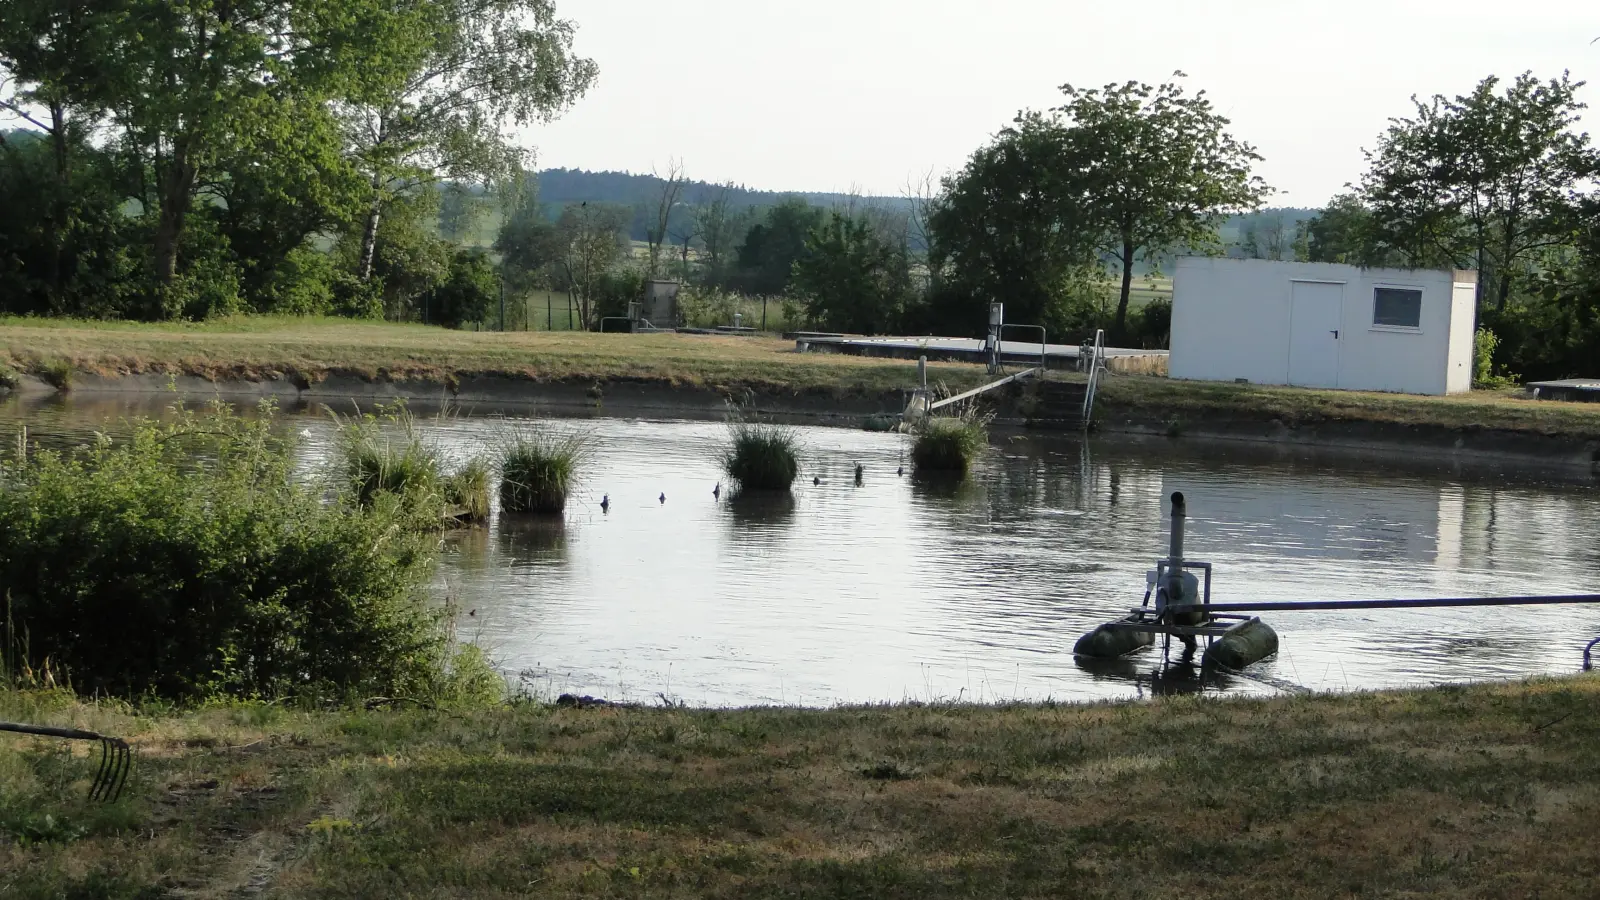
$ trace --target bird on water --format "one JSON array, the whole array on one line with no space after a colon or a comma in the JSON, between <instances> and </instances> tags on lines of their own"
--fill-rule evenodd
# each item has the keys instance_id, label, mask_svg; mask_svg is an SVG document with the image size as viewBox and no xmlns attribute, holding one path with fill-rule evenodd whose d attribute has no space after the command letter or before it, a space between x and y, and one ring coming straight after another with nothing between
<instances>
[{"instance_id":1,"label":"bird on water","mask_svg":"<svg viewBox=\"0 0 1600 900\"><path fill-rule=\"evenodd\" d=\"M813 481L814 486L820 486L821 482L820 476L814 476Z\"/></svg>"},{"instance_id":2,"label":"bird on water","mask_svg":"<svg viewBox=\"0 0 1600 900\"><path fill-rule=\"evenodd\" d=\"M664 505L666 498L664 492L662 492L659 497L659 502Z\"/></svg>"},{"instance_id":3,"label":"bird on water","mask_svg":"<svg viewBox=\"0 0 1600 900\"><path fill-rule=\"evenodd\" d=\"M607 513L610 505L608 495L603 495L600 505L603 513Z\"/></svg>"},{"instance_id":4,"label":"bird on water","mask_svg":"<svg viewBox=\"0 0 1600 900\"><path fill-rule=\"evenodd\" d=\"M714 499L720 499L720 494L721 486L719 481L714 488L712 494L713 492Z\"/></svg>"},{"instance_id":5,"label":"bird on water","mask_svg":"<svg viewBox=\"0 0 1600 900\"><path fill-rule=\"evenodd\" d=\"M858 486L862 484L864 476L864 465L857 463L854 470L855 480Z\"/></svg>"}]
</instances>

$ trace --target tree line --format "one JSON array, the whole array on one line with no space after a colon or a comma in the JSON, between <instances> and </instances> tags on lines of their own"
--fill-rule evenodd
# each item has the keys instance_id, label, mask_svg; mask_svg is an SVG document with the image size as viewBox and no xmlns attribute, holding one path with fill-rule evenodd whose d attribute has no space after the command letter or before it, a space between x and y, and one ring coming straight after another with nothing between
<instances>
[{"instance_id":1,"label":"tree line","mask_svg":"<svg viewBox=\"0 0 1600 900\"><path fill-rule=\"evenodd\" d=\"M511 129L559 115L596 80L596 65L573 52L574 26L547 0L117 0L89 4L39 0L0 0L0 113L17 125L0 140L0 308L12 313L151 319L198 318L242 311L403 315L418 309L440 321L461 321L475 311L457 308L463 297L477 303L495 275L489 259L440 240L429 227L444 179L490 183L510 177L527 163Z\"/></svg>"}]
</instances>

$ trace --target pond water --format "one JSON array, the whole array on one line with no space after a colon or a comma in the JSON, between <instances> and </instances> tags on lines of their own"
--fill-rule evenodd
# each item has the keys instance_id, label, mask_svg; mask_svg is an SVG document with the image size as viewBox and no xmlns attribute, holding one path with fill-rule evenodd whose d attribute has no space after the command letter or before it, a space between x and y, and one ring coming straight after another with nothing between
<instances>
[{"instance_id":1,"label":"pond water","mask_svg":"<svg viewBox=\"0 0 1600 900\"><path fill-rule=\"evenodd\" d=\"M646 702L667 698L696 705L801 704L919 700L995 701L1110 698L1178 691L1345 690L1575 672L1583 643L1600 634L1600 607L1563 607L1266 614L1282 638L1281 654L1240 676L1200 677L1189 667L1164 668L1154 652L1108 667L1083 667L1069 652L1076 637L1141 602L1146 571L1166 549L1167 495L1179 489L1189 497L1188 556L1216 564L1214 600L1343 599L1587 592L1600 568L1600 492L1587 474L1472 467L1383 456L1337 456L1272 447L996 433L992 452L965 485L931 485L895 475L906 449L901 436L800 426L807 453L791 500L747 502L713 495L725 426L716 422L597 418L563 425L591 430L598 450L562 522L503 518L447 538L436 587L461 605L459 634L484 646L505 670L542 695L569 692ZM0 403L0 429L28 423L31 439L74 442L103 424L171 401L145 398ZM505 422L459 414L427 428L452 454L479 452ZM289 412L285 425L301 434L306 466L323 464L333 432L324 410Z\"/></svg>"}]
</instances>

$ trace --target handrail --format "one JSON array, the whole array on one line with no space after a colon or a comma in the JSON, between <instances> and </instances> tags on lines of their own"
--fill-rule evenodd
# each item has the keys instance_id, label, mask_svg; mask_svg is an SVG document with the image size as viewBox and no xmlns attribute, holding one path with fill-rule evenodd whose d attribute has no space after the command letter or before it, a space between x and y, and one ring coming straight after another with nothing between
<instances>
[{"instance_id":1,"label":"handrail","mask_svg":"<svg viewBox=\"0 0 1600 900\"><path fill-rule=\"evenodd\" d=\"M1005 328L1014 328L1037 329L1040 333L1041 354L1039 367L1042 371L1048 369L1047 354L1047 333L1044 327L1040 325L1001 323L1000 328L1000 346L997 350L997 358L1003 360L1003 337Z\"/></svg>"},{"instance_id":2,"label":"handrail","mask_svg":"<svg viewBox=\"0 0 1600 900\"><path fill-rule=\"evenodd\" d=\"M1045 371L1041 368L1030 368L1000 379L996 381L928 405L928 412L953 404L1015 381L1030 377L1036 373L1043 377Z\"/></svg>"},{"instance_id":3,"label":"handrail","mask_svg":"<svg viewBox=\"0 0 1600 900\"><path fill-rule=\"evenodd\" d=\"M1098 377L1103 365L1104 341L1104 329L1097 329L1091 355L1087 387L1082 410L1082 421L1086 427L1090 422L1097 389Z\"/></svg>"}]
</instances>

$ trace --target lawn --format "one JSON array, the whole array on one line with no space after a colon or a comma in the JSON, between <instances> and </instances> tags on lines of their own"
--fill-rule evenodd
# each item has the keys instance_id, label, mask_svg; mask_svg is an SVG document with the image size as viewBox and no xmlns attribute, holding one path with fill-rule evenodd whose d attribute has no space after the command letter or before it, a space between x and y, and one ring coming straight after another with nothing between
<instances>
[{"instance_id":1,"label":"lawn","mask_svg":"<svg viewBox=\"0 0 1600 900\"><path fill-rule=\"evenodd\" d=\"M1600 678L1577 678L1387 693L1252 700L1176 697L1132 704L994 707L928 705L822 710L571 709L530 704L483 711L380 710L311 712L266 705L234 705L181 713L133 713L52 694L0 693L0 719L79 725L130 737L138 754L127 797L109 807L84 801L91 761L44 740L0 735L0 895L17 900L65 897L674 897L1592 897L1600 856L1592 825L1600 814Z\"/></svg>"}]
</instances>

